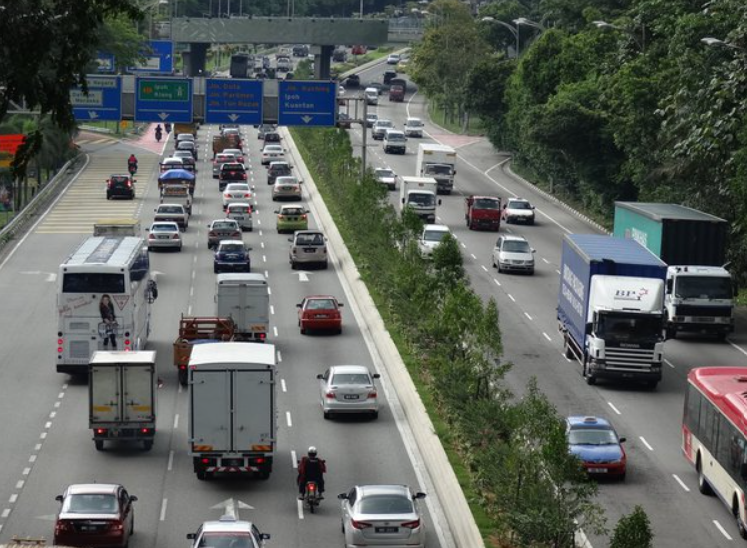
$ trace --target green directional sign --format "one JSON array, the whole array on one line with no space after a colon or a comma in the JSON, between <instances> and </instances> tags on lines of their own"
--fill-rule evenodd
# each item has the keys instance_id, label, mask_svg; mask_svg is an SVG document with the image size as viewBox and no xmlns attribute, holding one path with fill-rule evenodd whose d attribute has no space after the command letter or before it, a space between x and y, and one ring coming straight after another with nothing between
<instances>
[{"instance_id":1,"label":"green directional sign","mask_svg":"<svg viewBox=\"0 0 747 548\"><path fill-rule=\"evenodd\" d=\"M138 100L143 101L164 101L173 102L190 101L190 88L189 83L183 80L172 81L161 79L138 79Z\"/></svg>"}]
</instances>

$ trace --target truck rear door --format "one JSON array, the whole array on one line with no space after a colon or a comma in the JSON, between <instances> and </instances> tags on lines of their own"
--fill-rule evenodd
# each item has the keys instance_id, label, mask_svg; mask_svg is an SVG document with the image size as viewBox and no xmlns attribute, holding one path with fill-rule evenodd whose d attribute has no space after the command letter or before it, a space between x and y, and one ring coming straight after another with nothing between
<instances>
[{"instance_id":1,"label":"truck rear door","mask_svg":"<svg viewBox=\"0 0 747 548\"><path fill-rule=\"evenodd\" d=\"M269 296L266 283L261 284L249 284L244 287L243 298L241 303L243 314L241 318L244 323L240 328L253 332L266 330L269 323Z\"/></svg>"},{"instance_id":2,"label":"truck rear door","mask_svg":"<svg viewBox=\"0 0 747 548\"><path fill-rule=\"evenodd\" d=\"M122 420L121 401L120 366L103 365L94 365L91 369L89 384L90 412L91 424L120 422Z\"/></svg>"},{"instance_id":3,"label":"truck rear door","mask_svg":"<svg viewBox=\"0 0 747 548\"><path fill-rule=\"evenodd\" d=\"M138 422L153 422L155 419L154 385L153 381L154 373L154 366L139 366L122 366L122 374L124 390L123 394L124 418L127 421Z\"/></svg>"},{"instance_id":4,"label":"truck rear door","mask_svg":"<svg viewBox=\"0 0 747 548\"><path fill-rule=\"evenodd\" d=\"M203 371L193 370L192 375L192 383L190 387L191 406L190 411L190 432L192 451L196 453L212 451L230 451L231 420L230 411L231 407L230 372L226 371Z\"/></svg>"},{"instance_id":5,"label":"truck rear door","mask_svg":"<svg viewBox=\"0 0 747 548\"><path fill-rule=\"evenodd\" d=\"M235 371L233 396L234 406L234 421L233 429L234 443L233 450L238 451L272 451L274 444L274 419L275 415L274 386L273 372L269 370Z\"/></svg>"}]
</instances>

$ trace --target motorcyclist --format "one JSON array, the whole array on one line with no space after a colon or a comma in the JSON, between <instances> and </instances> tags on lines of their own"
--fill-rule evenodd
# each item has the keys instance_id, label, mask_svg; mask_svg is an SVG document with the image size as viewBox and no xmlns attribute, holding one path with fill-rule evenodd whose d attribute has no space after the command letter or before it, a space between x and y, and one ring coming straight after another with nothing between
<instances>
[{"instance_id":1,"label":"motorcyclist","mask_svg":"<svg viewBox=\"0 0 747 548\"><path fill-rule=\"evenodd\" d=\"M326 461L317 457L317 447L311 446L308 450L308 454L301 459L298 466L298 475L297 480L299 492L299 500L303 500L307 482L316 482L320 498L323 499L324 487L324 473L326 473Z\"/></svg>"},{"instance_id":2,"label":"motorcyclist","mask_svg":"<svg viewBox=\"0 0 747 548\"><path fill-rule=\"evenodd\" d=\"M130 173L134 175L137 171L138 163L138 161L136 157L133 152L128 159L128 168Z\"/></svg>"},{"instance_id":3,"label":"motorcyclist","mask_svg":"<svg viewBox=\"0 0 747 548\"><path fill-rule=\"evenodd\" d=\"M164 128L167 134L168 134L171 132L172 128L172 124L168 122L167 121L164 125Z\"/></svg>"},{"instance_id":4,"label":"motorcyclist","mask_svg":"<svg viewBox=\"0 0 747 548\"><path fill-rule=\"evenodd\" d=\"M162 129L160 124L158 124L155 129L155 136L157 141L160 142L160 141L162 137Z\"/></svg>"}]
</instances>

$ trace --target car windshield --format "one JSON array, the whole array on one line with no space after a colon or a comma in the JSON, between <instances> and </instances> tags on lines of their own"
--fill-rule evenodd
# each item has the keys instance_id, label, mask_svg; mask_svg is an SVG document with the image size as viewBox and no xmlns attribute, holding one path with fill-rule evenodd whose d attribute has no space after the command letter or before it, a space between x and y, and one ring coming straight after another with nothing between
<instances>
[{"instance_id":1,"label":"car windshield","mask_svg":"<svg viewBox=\"0 0 747 548\"><path fill-rule=\"evenodd\" d=\"M235 229L236 227L237 226L233 223L229 222L215 222L212 226L213 230L217 229L221 230L228 229Z\"/></svg>"},{"instance_id":2,"label":"car windshield","mask_svg":"<svg viewBox=\"0 0 747 548\"><path fill-rule=\"evenodd\" d=\"M281 185L294 185L298 184L298 182L295 177L281 176L276 179L276 184Z\"/></svg>"},{"instance_id":3,"label":"car windshield","mask_svg":"<svg viewBox=\"0 0 747 548\"><path fill-rule=\"evenodd\" d=\"M220 532L211 533L206 531L200 539L199 548L253 548L253 544L249 533L236 532L232 533Z\"/></svg>"},{"instance_id":4,"label":"car windshield","mask_svg":"<svg viewBox=\"0 0 747 548\"><path fill-rule=\"evenodd\" d=\"M76 514L113 514L117 513L117 500L115 494L75 494L65 498L65 504L62 509L62 512Z\"/></svg>"},{"instance_id":5,"label":"car windshield","mask_svg":"<svg viewBox=\"0 0 747 548\"><path fill-rule=\"evenodd\" d=\"M305 308L309 310L328 310L337 308L333 300L331 299L311 299L308 300Z\"/></svg>"},{"instance_id":6,"label":"car windshield","mask_svg":"<svg viewBox=\"0 0 747 548\"><path fill-rule=\"evenodd\" d=\"M336 385L368 385L372 384L369 375L365 373L339 373L332 376L331 384Z\"/></svg>"},{"instance_id":7,"label":"car windshield","mask_svg":"<svg viewBox=\"0 0 747 548\"><path fill-rule=\"evenodd\" d=\"M376 124L378 128L390 128L394 127L394 123L388 120L377 120Z\"/></svg>"},{"instance_id":8,"label":"car windshield","mask_svg":"<svg viewBox=\"0 0 747 548\"><path fill-rule=\"evenodd\" d=\"M403 141L406 139L405 138L404 134L400 133L394 133L390 132L387 136L387 140L392 141Z\"/></svg>"},{"instance_id":9,"label":"car windshield","mask_svg":"<svg viewBox=\"0 0 747 548\"><path fill-rule=\"evenodd\" d=\"M408 194L408 203L411 204L427 207L428 206L434 206L436 203L436 199L434 195L430 194L414 193Z\"/></svg>"},{"instance_id":10,"label":"car windshield","mask_svg":"<svg viewBox=\"0 0 747 548\"><path fill-rule=\"evenodd\" d=\"M511 201L508 205L508 209L521 210L527 210L532 208L528 202L520 201Z\"/></svg>"},{"instance_id":11,"label":"car windshield","mask_svg":"<svg viewBox=\"0 0 747 548\"><path fill-rule=\"evenodd\" d=\"M530 253L530 248L528 242L521 240L507 240L502 243L501 251L507 252L518 253Z\"/></svg>"},{"instance_id":12,"label":"car windshield","mask_svg":"<svg viewBox=\"0 0 747 548\"><path fill-rule=\"evenodd\" d=\"M301 246L310 245L324 245L324 237L320 234L298 234L296 238L296 245L303 245Z\"/></svg>"},{"instance_id":13,"label":"car windshield","mask_svg":"<svg viewBox=\"0 0 747 548\"><path fill-rule=\"evenodd\" d=\"M397 495L373 495L364 497L360 501L358 511L363 514L408 514L413 513L413 502L408 498Z\"/></svg>"},{"instance_id":14,"label":"car windshield","mask_svg":"<svg viewBox=\"0 0 747 548\"><path fill-rule=\"evenodd\" d=\"M390 178L394 177L394 172L391 170L378 169L377 171L376 169L376 176L382 178Z\"/></svg>"},{"instance_id":15,"label":"car windshield","mask_svg":"<svg viewBox=\"0 0 747 548\"><path fill-rule=\"evenodd\" d=\"M375 114L367 114L367 120L371 120L375 121L378 120L378 116Z\"/></svg>"},{"instance_id":16,"label":"car windshield","mask_svg":"<svg viewBox=\"0 0 747 548\"><path fill-rule=\"evenodd\" d=\"M174 224L155 224L151 226L151 232L177 232L179 231L178 227Z\"/></svg>"},{"instance_id":17,"label":"car windshield","mask_svg":"<svg viewBox=\"0 0 747 548\"><path fill-rule=\"evenodd\" d=\"M489 199L476 199L474 203L474 207L478 209L495 209L495 210L499 209L499 203L497 200Z\"/></svg>"},{"instance_id":18,"label":"car windshield","mask_svg":"<svg viewBox=\"0 0 747 548\"><path fill-rule=\"evenodd\" d=\"M444 238L448 233L447 231L439 230L427 230L424 232L423 239L426 241L439 242L444 239Z\"/></svg>"},{"instance_id":19,"label":"car windshield","mask_svg":"<svg viewBox=\"0 0 747 548\"><path fill-rule=\"evenodd\" d=\"M231 204L233 205L229 205L228 210L229 214L235 213L238 214L242 214L249 213L250 209L248 205L243 205Z\"/></svg>"},{"instance_id":20,"label":"car windshield","mask_svg":"<svg viewBox=\"0 0 747 548\"><path fill-rule=\"evenodd\" d=\"M160 206L158 212L161 213L177 213L182 214L184 211L182 207L180 206Z\"/></svg>"},{"instance_id":21,"label":"car windshield","mask_svg":"<svg viewBox=\"0 0 747 548\"><path fill-rule=\"evenodd\" d=\"M689 276L676 278L675 291L675 296L683 299L694 298L717 299L731 299L733 295L731 280L725 277Z\"/></svg>"},{"instance_id":22,"label":"car windshield","mask_svg":"<svg viewBox=\"0 0 747 548\"><path fill-rule=\"evenodd\" d=\"M245 250L242 243L237 243L235 244L221 244L219 251L227 253L243 253Z\"/></svg>"},{"instance_id":23,"label":"car windshield","mask_svg":"<svg viewBox=\"0 0 747 548\"><path fill-rule=\"evenodd\" d=\"M409 127L423 127L423 122L419 120L408 120L406 125Z\"/></svg>"},{"instance_id":24,"label":"car windshield","mask_svg":"<svg viewBox=\"0 0 747 548\"><path fill-rule=\"evenodd\" d=\"M235 162L235 156L232 154L224 154L220 155L216 155L216 163L224 163Z\"/></svg>"},{"instance_id":25,"label":"car windshield","mask_svg":"<svg viewBox=\"0 0 747 548\"><path fill-rule=\"evenodd\" d=\"M245 169L243 165L244 164L235 163L227 164L229 163L225 163L220 167L224 171L244 171Z\"/></svg>"},{"instance_id":26,"label":"car windshield","mask_svg":"<svg viewBox=\"0 0 747 548\"><path fill-rule=\"evenodd\" d=\"M607 429L577 428L579 429L571 429L569 433L569 443L572 445L618 445L618 440L613 430Z\"/></svg>"},{"instance_id":27,"label":"car windshield","mask_svg":"<svg viewBox=\"0 0 747 548\"><path fill-rule=\"evenodd\" d=\"M303 210L300 208L285 208L280 211L281 216L282 215L299 215L303 213Z\"/></svg>"}]
</instances>

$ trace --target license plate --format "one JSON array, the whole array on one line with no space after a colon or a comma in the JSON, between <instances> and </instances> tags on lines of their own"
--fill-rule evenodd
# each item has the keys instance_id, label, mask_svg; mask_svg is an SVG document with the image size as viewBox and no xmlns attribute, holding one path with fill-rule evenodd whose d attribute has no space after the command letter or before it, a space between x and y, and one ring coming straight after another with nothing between
<instances>
[{"instance_id":1,"label":"license plate","mask_svg":"<svg viewBox=\"0 0 747 548\"><path fill-rule=\"evenodd\" d=\"M314 317L317 319L325 319L329 317L328 315L324 314L318 314Z\"/></svg>"},{"instance_id":2,"label":"license plate","mask_svg":"<svg viewBox=\"0 0 747 548\"><path fill-rule=\"evenodd\" d=\"M397 533L398 531L398 527L376 527L375 530L376 533Z\"/></svg>"},{"instance_id":3,"label":"license plate","mask_svg":"<svg viewBox=\"0 0 747 548\"><path fill-rule=\"evenodd\" d=\"M303 251L307 253L313 253L317 250L314 248L303 248Z\"/></svg>"},{"instance_id":4,"label":"license plate","mask_svg":"<svg viewBox=\"0 0 747 548\"><path fill-rule=\"evenodd\" d=\"M242 466L243 464L243 459L238 458L236 459L223 459L221 462L222 466Z\"/></svg>"},{"instance_id":5,"label":"license plate","mask_svg":"<svg viewBox=\"0 0 747 548\"><path fill-rule=\"evenodd\" d=\"M160 235L159 234L158 239L168 239L171 237L164 235Z\"/></svg>"},{"instance_id":6,"label":"license plate","mask_svg":"<svg viewBox=\"0 0 747 548\"><path fill-rule=\"evenodd\" d=\"M96 529L96 527L92 525L82 525L80 528L80 530L84 532L88 532L95 531Z\"/></svg>"},{"instance_id":7,"label":"license plate","mask_svg":"<svg viewBox=\"0 0 747 548\"><path fill-rule=\"evenodd\" d=\"M588 469L589 473L607 473L609 469L605 468L590 468Z\"/></svg>"},{"instance_id":8,"label":"license plate","mask_svg":"<svg viewBox=\"0 0 747 548\"><path fill-rule=\"evenodd\" d=\"M283 189L281 190L290 191L294 190L295 189L291 186L285 186L281 188Z\"/></svg>"},{"instance_id":9,"label":"license plate","mask_svg":"<svg viewBox=\"0 0 747 548\"><path fill-rule=\"evenodd\" d=\"M355 400L359 399L359 395L355 394L351 395L344 395L344 399L349 400Z\"/></svg>"},{"instance_id":10,"label":"license plate","mask_svg":"<svg viewBox=\"0 0 747 548\"><path fill-rule=\"evenodd\" d=\"M700 317L696 318L696 321L703 323L713 323L715 320L715 318L711 317Z\"/></svg>"},{"instance_id":11,"label":"license plate","mask_svg":"<svg viewBox=\"0 0 747 548\"><path fill-rule=\"evenodd\" d=\"M238 221L242 221L244 220L244 216L242 215L233 215L232 218Z\"/></svg>"}]
</instances>

